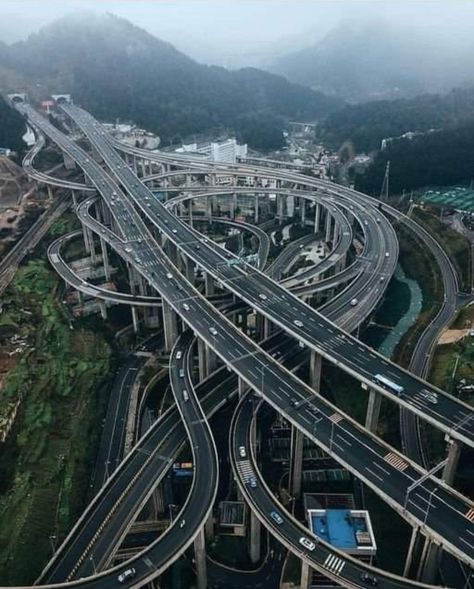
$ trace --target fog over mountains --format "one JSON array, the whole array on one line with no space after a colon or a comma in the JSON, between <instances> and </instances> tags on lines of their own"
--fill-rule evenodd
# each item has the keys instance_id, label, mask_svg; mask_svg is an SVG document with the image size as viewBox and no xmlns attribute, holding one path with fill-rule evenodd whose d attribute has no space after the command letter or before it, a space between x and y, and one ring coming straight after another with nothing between
<instances>
[{"instance_id":1,"label":"fog over mountains","mask_svg":"<svg viewBox=\"0 0 474 589\"><path fill-rule=\"evenodd\" d=\"M342 105L342 101L327 97L306 87L290 83L285 78L254 68L229 71L221 67L201 65L176 49L123 19L112 15L82 13L65 17L45 27L25 41L0 47L0 87L2 91L26 89L33 98L42 98L56 92L72 93L76 101L104 120L131 120L160 134L164 142L177 141L196 133L229 130L255 147L267 148L278 147L282 141L282 130L288 120L312 120L321 118Z\"/></svg>"},{"instance_id":2,"label":"fog over mountains","mask_svg":"<svg viewBox=\"0 0 474 589\"><path fill-rule=\"evenodd\" d=\"M453 34L453 30L445 31L439 28L435 30L420 27L416 23L406 26L378 19L364 22L345 21L331 31L320 41L304 49L277 58L268 66L269 70L286 76L289 80L307 85L323 92L351 102L361 102L375 99L408 97L427 92L446 92L456 86L468 85L474 83L474 71L472 67L472 57L474 53L474 42L471 36Z\"/></svg>"}]
</instances>

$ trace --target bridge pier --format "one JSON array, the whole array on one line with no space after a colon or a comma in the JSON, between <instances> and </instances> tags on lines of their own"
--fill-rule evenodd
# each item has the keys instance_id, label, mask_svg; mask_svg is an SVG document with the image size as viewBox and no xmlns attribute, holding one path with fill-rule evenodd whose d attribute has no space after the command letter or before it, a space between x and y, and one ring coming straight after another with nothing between
<instances>
[{"instance_id":1,"label":"bridge pier","mask_svg":"<svg viewBox=\"0 0 474 589\"><path fill-rule=\"evenodd\" d=\"M212 224L212 198L213 197L209 196L207 197L206 198L206 216L209 224Z\"/></svg>"},{"instance_id":2,"label":"bridge pier","mask_svg":"<svg viewBox=\"0 0 474 589\"><path fill-rule=\"evenodd\" d=\"M250 560L255 564L260 560L261 550L261 524L259 520L255 514L253 510L250 510Z\"/></svg>"},{"instance_id":3,"label":"bridge pier","mask_svg":"<svg viewBox=\"0 0 474 589\"><path fill-rule=\"evenodd\" d=\"M66 170L72 170L76 169L76 164L75 160L70 157L66 152L63 152L63 160L64 166Z\"/></svg>"},{"instance_id":4,"label":"bridge pier","mask_svg":"<svg viewBox=\"0 0 474 589\"><path fill-rule=\"evenodd\" d=\"M207 577L206 554L205 544L204 527L199 532L194 541L194 547L196 568L197 580L197 585L198 589L207 589Z\"/></svg>"},{"instance_id":5,"label":"bridge pier","mask_svg":"<svg viewBox=\"0 0 474 589\"><path fill-rule=\"evenodd\" d=\"M306 222L306 199L305 199L301 197L299 199L300 219L301 226L304 227Z\"/></svg>"},{"instance_id":6,"label":"bridge pier","mask_svg":"<svg viewBox=\"0 0 474 589\"><path fill-rule=\"evenodd\" d=\"M289 482L290 492L295 498L299 498L301 494L302 480L303 452L304 434L293 425L291 431L290 462Z\"/></svg>"},{"instance_id":7,"label":"bridge pier","mask_svg":"<svg viewBox=\"0 0 474 589\"><path fill-rule=\"evenodd\" d=\"M459 442L448 437L445 438L449 446L448 453L447 462L444 468L442 478L448 485L452 486L455 476L457 468L459 461L461 450L461 445Z\"/></svg>"},{"instance_id":8,"label":"bridge pier","mask_svg":"<svg viewBox=\"0 0 474 589\"><path fill-rule=\"evenodd\" d=\"M106 280L109 281L111 278L111 274L109 260L106 243L102 237L100 237L100 243L102 256L104 267L104 271Z\"/></svg>"},{"instance_id":9,"label":"bridge pier","mask_svg":"<svg viewBox=\"0 0 474 589\"><path fill-rule=\"evenodd\" d=\"M100 310L101 316L104 321L108 318L106 305L105 300L100 300L99 303Z\"/></svg>"},{"instance_id":10,"label":"bridge pier","mask_svg":"<svg viewBox=\"0 0 474 589\"><path fill-rule=\"evenodd\" d=\"M139 334L139 327L138 310L136 306L132 306L131 308L133 325L133 329L135 334Z\"/></svg>"},{"instance_id":11,"label":"bridge pier","mask_svg":"<svg viewBox=\"0 0 474 589\"><path fill-rule=\"evenodd\" d=\"M177 314L163 298L162 303L162 309L163 319L164 333L165 347L166 351L170 351L174 345L178 336Z\"/></svg>"},{"instance_id":12,"label":"bridge pier","mask_svg":"<svg viewBox=\"0 0 474 589\"><path fill-rule=\"evenodd\" d=\"M381 401L381 395L375 389L370 389L366 415L365 426L371 432L375 433L377 429L380 411Z\"/></svg>"},{"instance_id":13,"label":"bridge pier","mask_svg":"<svg viewBox=\"0 0 474 589\"><path fill-rule=\"evenodd\" d=\"M254 205L255 209L254 214L254 220L255 224L258 224L259 222L259 199L257 193L255 196L255 201Z\"/></svg>"},{"instance_id":14,"label":"bridge pier","mask_svg":"<svg viewBox=\"0 0 474 589\"><path fill-rule=\"evenodd\" d=\"M207 353L207 347L204 341L198 338L198 365L199 379L204 380L208 375L207 368L208 370Z\"/></svg>"},{"instance_id":15,"label":"bridge pier","mask_svg":"<svg viewBox=\"0 0 474 589\"><path fill-rule=\"evenodd\" d=\"M214 294L215 294L215 285L213 277L208 273L206 271L205 276L205 293L206 297L208 297Z\"/></svg>"},{"instance_id":16,"label":"bridge pier","mask_svg":"<svg viewBox=\"0 0 474 589\"><path fill-rule=\"evenodd\" d=\"M309 566L306 562L302 560L301 563L301 572L300 585L300 589L310 589L311 572L312 572Z\"/></svg>"},{"instance_id":17,"label":"bridge pier","mask_svg":"<svg viewBox=\"0 0 474 589\"><path fill-rule=\"evenodd\" d=\"M321 373L322 367L322 356L315 351L311 349L310 358L309 377L310 385L314 390L319 392L320 388Z\"/></svg>"},{"instance_id":18,"label":"bridge pier","mask_svg":"<svg viewBox=\"0 0 474 589\"><path fill-rule=\"evenodd\" d=\"M190 227L194 227L193 222L193 204L194 200L192 199L191 198L188 202L188 213L189 223Z\"/></svg>"},{"instance_id":19,"label":"bridge pier","mask_svg":"<svg viewBox=\"0 0 474 589\"><path fill-rule=\"evenodd\" d=\"M315 212L314 229L314 233L318 233L319 229L321 213L321 207L320 203L316 203L315 208Z\"/></svg>"},{"instance_id":20,"label":"bridge pier","mask_svg":"<svg viewBox=\"0 0 474 589\"><path fill-rule=\"evenodd\" d=\"M326 215L326 223L325 232L326 230L325 239L326 243L330 241L331 237L331 233L332 217L329 211L330 210L327 210Z\"/></svg>"}]
</instances>

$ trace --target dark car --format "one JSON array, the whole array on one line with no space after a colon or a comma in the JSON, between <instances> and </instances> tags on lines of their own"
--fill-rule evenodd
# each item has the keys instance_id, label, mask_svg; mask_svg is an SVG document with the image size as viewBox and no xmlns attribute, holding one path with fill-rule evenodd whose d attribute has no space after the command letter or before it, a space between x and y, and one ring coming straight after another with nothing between
<instances>
[{"instance_id":1,"label":"dark car","mask_svg":"<svg viewBox=\"0 0 474 589\"><path fill-rule=\"evenodd\" d=\"M368 585L374 587L378 585L378 581L377 577L368 573L361 573L360 577L361 581Z\"/></svg>"}]
</instances>

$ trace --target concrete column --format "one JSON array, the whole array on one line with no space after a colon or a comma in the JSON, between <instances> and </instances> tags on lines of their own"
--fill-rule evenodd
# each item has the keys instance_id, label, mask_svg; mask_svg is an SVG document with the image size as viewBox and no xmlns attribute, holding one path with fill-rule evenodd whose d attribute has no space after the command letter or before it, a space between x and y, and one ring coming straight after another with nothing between
<instances>
[{"instance_id":1,"label":"concrete column","mask_svg":"<svg viewBox=\"0 0 474 589\"><path fill-rule=\"evenodd\" d=\"M366 416L365 427L370 431L374 433L376 432L378 425L378 421L380 412L381 398L381 394L374 390L370 389L367 409Z\"/></svg>"},{"instance_id":2,"label":"concrete column","mask_svg":"<svg viewBox=\"0 0 474 589\"><path fill-rule=\"evenodd\" d=\"M304 437L303 433L294 426L292 426L291 435L290 460L290 492L295 498L299 498L301 493L302 479L303 453L303 447Z\"/></svg>"},{"instance_id":3,"label":"concrete column","mask_svg":"<svg viewBox=\"0 0 474 589\"><path fill-rule=\"evenodd\" d=\"M194 285L195 279L195 270L193 261L188 258L186 258L185 263L185 274L186 278L190 283Z\"/></svg>"},{"instance_id":4,"label":"concrete column","mask_svg":"<svg viewBox=\"0 0 474 589\"><path fill-rule=\"evenodd\" d=\"M75 207L77 207L77 194L75 190L71 190L71 195L74 208Z\"/></svg>"},{"instance_id":5,"label":"concrete column","mask_svg":"<svg viewBox=\"0 0 474 589\"><path fill-rule=\"evenodd\" d=\"M330 241L331 235L331 230L332 218L328 210L326 213L326 230L325 241L328 242Z\"/></svg>"},{"instance_id":6,"label":"concrete column","mask_svg":"<svg viewBox=\"0 0 474 589\"><path fill-rule=\"evenodd\" d=\"M310 385L314 390L319 392L320 388L321 373L322 365L322 356L315 351L313 349L310 354L310 362L309 375Z\"/></svg>"},{"instance_id":7,"label":"concrete column","mask_svg":"<svg viewBox=\"0 0 474 589\"><path fill-rule=\"evenodd\" d=\"M333 233L332 243L335 244L337 240L339 233L339 227L336 221L337 220L334 220Z\"/></svg>"},{"instance_id":8,"label":"concrete column","mask_svg":"<svg viewBox=\"0 0 474 589\"><path fill-rule=\"evenodd\" d=\"M240 327L243 333L247 334L247 313L242 313L240 316Z\"/></svg>"},{"instance_id":9,"label":"concrete column","mask_svg":"<svg viewBox=\"0 0 474 589\"><path fill-rule=\"evenodd\" d=\"M68 170L72 170L76 169L76 162L65 152L63 152L63 159L64 167Z\"/></svg>"},{"instance_id":10,"label":"concrete column","mask_svg":"<svg viewBox=\"0 0 474 589\"><path fill-rule=\"evenodd\" d=\"M163 323L164 329L165 349L170 352L178 336L177 314L164 299L162 302Z\"/></svg>"},{"instance_id":11,"label":"concrete column","mask_svg":"<svg viewBox=\"0 0 474 589\"><path fill-rule=\"evenodd\" d=\"M207 298L215 293L215 286L213 278L210 274L206 272L205 275L205 294Z\"/></svg>"},{"instance_id":12,"label":"concrete column","mask_svg":"<svg viewBox=\"0 0 474 589\"><path fill-rule=\"evenodd\" d=\"M282 195L278 194L277 195L277 215L279 222L279 224L282 224L283 220L283 199Z\"/></svg>"},{"instance_id":13,"label":"concrete column","mask_svg":"<svg viewBox=\"0 0 474 589\"><path fill-rule=\"evenodd\" d=\"M409 577L410 571L413 561L414 554L416 549L417 542L419 537L419 527L413 527L409 546L406 557L403 575L405 577Z\"/></svg>"},{"instance_id":14,"label":"concrete column","mask_svg":"<svg viewBox=\"0 0 474 589\"><path fill-rule=\"evenodd\" d=\"M105 275L106 280L109 281L111 278L111 272L108 255L106 243L104 239L100 238L101 251L103 260Z\"/></svg>"},{"instance_id":15,"label":"concrete column","mask_svg":"<svg viewBox=\"0 0 474 589\"><path fill-rule=\"evenodd\" d=\"M212 221L212 198L213 197L210 196L206 197L206 215L209 223L213 222Z\"/></svg>"},{"instance_id":16,"label":"concrete column","mask_svg":"<svg viewBox=\"0 0 474 589\"><path fill-rule=\"evenodd\" d=\"M239 377L238 380L238 393L239 399L243 397L247 389L248 388L246 383Z\"/></svg>"},{"instance_id":17,"label":"concrete column","mask_svg":"<svg viewBox=\"0 0 474 589\"><path fill-rule=\"evenodd\" d=\"M300 216L301 224L304 228L305 225L306 219L306 199L301 197L299 198Z\"/></svg>"},{"instance_id":18,"label":"concrete column","mask_svg":"<svg viewBox=\"0 0 474 589\"><path fill-rule=\"evenodd\" d=\"M194 226L193 223L193 199L190 199L188 202L188 208L189 224L192 228Z\"/></svg>"},{"instance_id":19,"label":"concrete column","mask_svg":"<svg viewBox=\"0 0 474 589\"><path fill-rule=\"evenodd\" d=\"M133 306L131 307L133 326L134 332L135 334L139 333L139 326L138 311L137 307Z\"/></svg>"},{"instance_id":20,"label":"concrete column","mask_svg":"<svg viewBox=\"0 0 474 589\"><path fill-rule=\"evenodd\" d=\"M90 249L89 236L88 229L85 224L81 224L82 232L83 236L84 246L86 253L90 254Z\"/></svg>"},{"instance_id":21,"label":"concrete column","mask_svg":"<svg viewBox=\"0 0 474 589\"><path fill-rule=\"evenodd\" d=\"M442 478L448 485L452 486L456 473L457 468L459 461L461 450L461 445L458 441L451 439L446 439L449 445L448 456L448 461L445 466L443 470L443 474Z\"/></svg>"},{"instance_id":22,"label":"concrete column","mask_svg":"<svg viewBox=\"0 0 474 589\"><path fill-rule=\"evenodd\" d=\"M214 519L212 515L213 514L211 514L206 521L204 530L205 532L205 537L207 541L211 541L211 543L214 539Z\"/></svg>"},{"instance_id":23,"label":"concrete column","mask_svg":"<svg viewBox=\"0 0 474 589\"><path fill-rule=\"evenodd\" d=\"M250 510L250 557L251 561L255 564L260 560L261 548L261 524L253 511L254 510Z\"/></svg>"},{"instance_id":24,"label":"concrete column","mask_svg":"<svg viewBox=\"0 0 474 589\"><path fill-rule=\"evenodd\" d=\"M199 379L204 380L208 375L207 351L207 347L203 341L200 338L198 341L198 363Z\"/></svg>"},{"instance_id":25,"label":"concrete column","mask_svg":"<svg viewBox=\"0 0 474 589\"><path fill-rule=\"evenodd\" d=\"M272 323L268 318L264 317L263 318L263 339L267 339L270 335L271 333L273 324Z\"/></svg>"},{"instance_id":26,"label":"concrete column","mask_svg":"<svg viewBox=\"0 0 474 589\"><path fill-rule=\"evenodd\" d=\"M50 184L46 184L47 188L48 196L49 200L53 200L53 190L51 185Z\"/></svg>"},{"instance_id":27,"label":"concrete column","mask_svg":"<svg viewBox=\"0 0 474 589\"><path fill-rule=\"evenodd\" d=\"M256 193L255 198L254 209L255 207L254 216L254 220L255 224L258 224L259 222L259 199L257 194Z\"/></svg>"},{"instance_id":28,"label":"concrete column","mask_svg":"<svg viewBox=\"0 0 474 589\"><path fill-rule=\"evenodd\" d=\"M133 155L133 169L136 175L138 175L138 169L137 160L137 156L135 155Z\"/></svg>"},{"instance_id":29,"label":"concrete column","mask_svg":"<svg viewBox=\"0 0 474 589\"><path fill-rule=\"evenodd\" d=\"M431 584L435 584L438 573L439 560L441 553L441 547L428 538L425 538L425 542L418 572L418 579L425 583Z\"/></svg>"},{"instance_id":30,"label":"concrete column","mask_svg":"<svg viewBox=\"0 0 474 589\"><path fill-rule=\"evenodd\" d=\"M321 211L321 206L318 202L317 204L316 202L315 211L314 231L316 234L319 230L320 221Z\"/></svg>"},{"instance_id":31,"label":"concrete column","mask_svg":"<svg viewBox=\"0 0 474 589\"><path fill-rule=\"evenodd\" d=\"M232 196L231 216L231 219L235 220L235 216L237 207L238 205L237 199L237 195L235 192Z\"/></svg>"},{"instance_id":32,"label":"concrete column","mask_svg":"<svg viewBox=\"0 0 474 589\"><path fill-rule=\"evenodd\" d=\"M100 308L101 316L103 320L107 320L107 310L105 300L100 300L99 303Z\"/></svg>"},{"instance_id":33,"label":"concrete column","mask_svg":"<svg viewBox=\"0 0 474 589\"><path fill-rule=\"evenodd\" d=\"M300 589L310 589L311 575L312 571L309 566L305 561L301 561L301 572Z\"/></svg>"},{"instance_id":34,"label":"concrete column","mask_svg":"<svg viewBox=\"0 0 474 589\"><path fill-rule=\"evenodd\" d=\"M198 589L207 589L207 578L206 557L205 542L204 529L202 528L198 534L194 541L194 547L196 568L197 580L197 585Z\"/></svg>"}]
</instances>

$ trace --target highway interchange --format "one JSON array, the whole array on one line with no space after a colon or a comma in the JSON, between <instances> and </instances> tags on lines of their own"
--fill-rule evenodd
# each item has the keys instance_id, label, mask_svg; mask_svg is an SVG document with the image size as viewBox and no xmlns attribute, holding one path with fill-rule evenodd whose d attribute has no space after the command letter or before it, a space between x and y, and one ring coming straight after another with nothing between
<instances>
[{"instance_id":1,"label":"highway interchange","mask_svg":"<svg viewBox=\"0 0 474 589\"><path fill-rule=\"evenodd\" d=\"M371 203L367 223L361 222L366 247L374 256L369 275L359 275L360 289L365 285L365 304L353 311L347 309L347 301L354 291L347 289L345 304L333 300L334 312L332 321L330 304L323 315L304 303L258 269L247 265L228 265L233 255L214 245L164 207L124 163L99 125L80 109L68 106L63 108L81 127L106 166L105 171L84 152L27 106L22 104L19 109L83 168L112 212L115 228L111 231L90 214L91 199L84 201L78 209L78 215L85 226L96 233L140 273L180 316L185 323L249 386L317 444L377 492L407 518L469 564L473 564L472 522L466 517L473 505L437 479L428 477L406 501L406 490L426 472L406 458L401 457L403 469L395 468L387 457L398 453L344 414L296 377L240 331L205 299L166 257L143 220L143 215L166 241L214 278L229 291L309 349L323 356L364 383L386 395L447 433L453 438L472 446L471 409L391 363L349 335L377 304L396 265L397 243L392 227ZM191 530L174 527L136 560L138 575L129 586L135 586L158 573L185 549L198 533L205 517L202 513ZM323 545L310 559L312 566L328 573L324 564L329 550L346 563L337 577L348 586L360 586L360 572L365 567ZM335 217L340 207L360 217L367 206L345 192L338 201L335 194L319 197ZM183 407L200 411L189 380L190 405L177 402L189 436L205 435L206 418L197 421L203 425L192 432L189 425L192 420ZM373 379L376 373L386 373L405 389L400 397L381 386ZM112 586L119 569L83 580L87 586ZM388 586L411 585L415 583L377 571L379 583ZM434 408L418 394L421 388L437 393L440 401ZM48 573L48 582L65 581L64 571L56 576ZM245 398L234 418L244 415ZM121 465L112 478L117 481L124 469ZM254 509L261 515L265 497ZM274 534L281 535L270 522L266 521ZM168 548L174 543L175 553L170 557ZM314 195L301 193L301 198L314 199ZM147 493L156 484L147 480ZM296 542L284 541L294 551ZM299 400L299 407L294 407L289 401ZM438 517L440 512L449 513L449 517ZM249 431L244 422L242 432ZM173 361L170 375L173 383ZM245 432L245 445L250 443ZM347 332L337 326L342 323ZM178 258L171 248L172 257Z\"/></svg>"}]
</instances>

